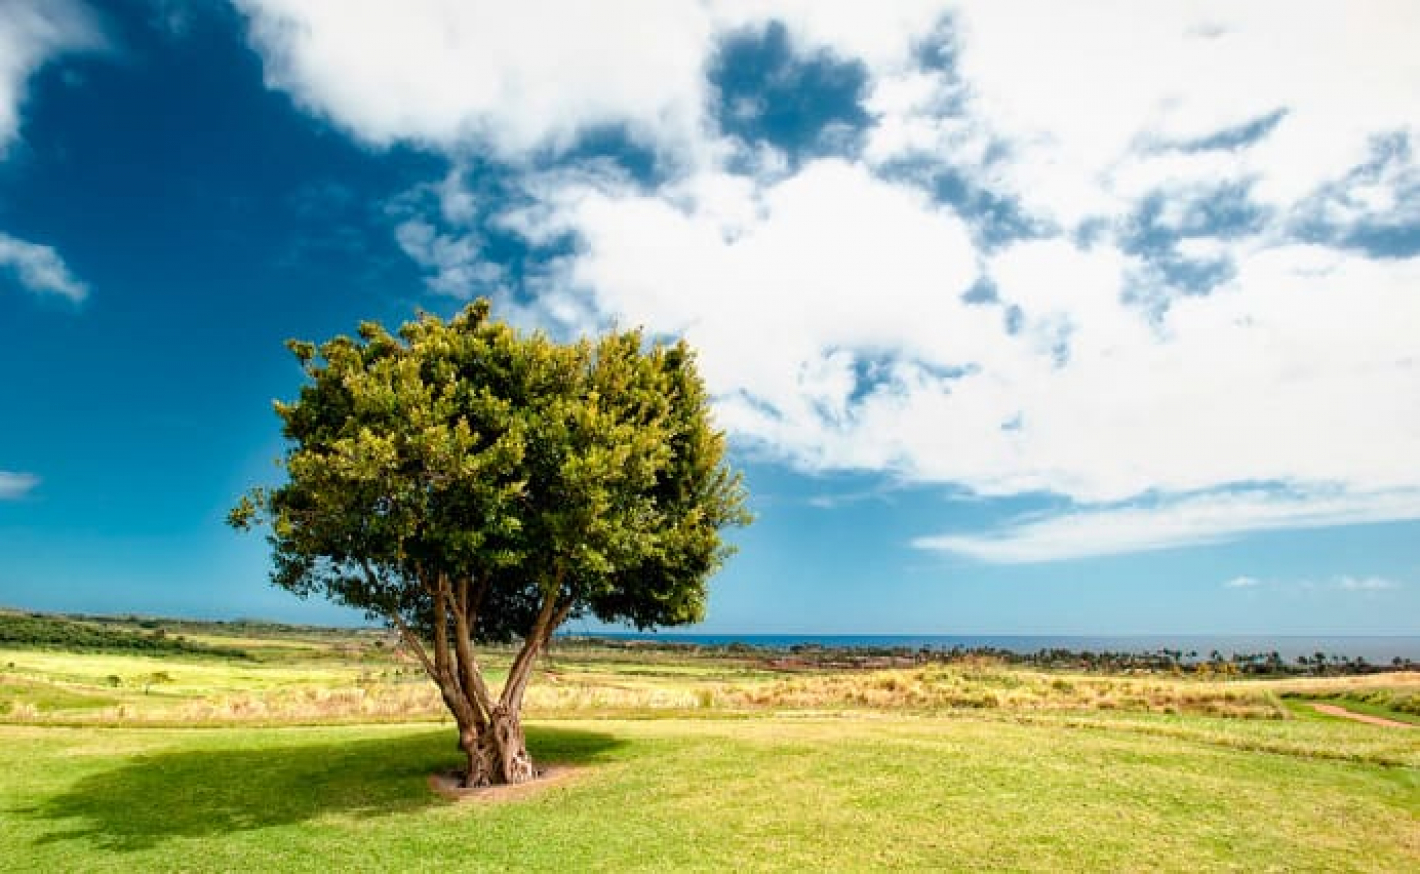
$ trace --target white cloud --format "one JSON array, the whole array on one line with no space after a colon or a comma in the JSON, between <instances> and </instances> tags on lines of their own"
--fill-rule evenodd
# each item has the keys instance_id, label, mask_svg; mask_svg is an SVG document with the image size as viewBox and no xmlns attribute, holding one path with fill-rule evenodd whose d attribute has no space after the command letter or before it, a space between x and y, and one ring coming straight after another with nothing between
<instances>
[{"instance_id":1,"label":"white cloud","mask_svg":"<svg viewBox=\"0 0 1420 874\"><path fill-rule=\"evenodd\" d=\"M697 140L705 85L701 67L710 49L711 24L702 5L692 0L622 0L585 4L538 0L512 4L486 0L412 0L396 4L375 0L235 0L249 20L251 40L264 57L267 83L288 91L301 103L375 145L410 139L457 151L474 142L488 143L503 157L515 159L539 148L565 146L581 131L601 125L627 125L641 138L686 144Z\"/></svg>"},{"instance_id":2,"label":"white cloud","mask_svg":"<svg viewBox=\"0 0 1420 874\"><path fill-rule=\"evenodd\" d=\"M18 135L26 85L31 75L51 59L68 52L102 47L102 38L84 7L68 0L12 0L0 4L0 158ZM72 274L54 248L19 239L0 231L0 271L12 270L20 284L35 293L51 293L79 302L87 295L87 286ZM0 497L5 497L8 489L16 488L26 475L0 473Z\"/></svg>"},{"instance_id":3,"label":"white cloud","mask_svg":"<svg viewBox=\"0 0 1420 874\"><path fill-rule=\"evenodd\" d=\"M475 144L491 146L501 158L517 161L538 150L566 147L582 132L602 126L624 126L641 141L695 163L713 143L705 112L712 95L704 72L723 35L777 20L787 23L793 41L805 49L823 49L873 65L900 65L915 42L930 31L946 10L941 0L910 0L879 7L805 0L609 0L588 5L539 0L511 4L487 0L408 0L397 5L377 0L233 0L248 18L251 41L264 58L267 82L366 141L383 146L404 139L460 152Z\"/></svg>"},{"instance_id":4,"label":"white cloud","mask_svg":"<svg viewBox=\"0 0 1420 874\"><path fill-rule=\"evenodd\" d=\"M862 165L831 159L815 162L782 181L761 184L728 174L701 174L653 195L615 184L554 182L544 194L549 208L509 219L535 239L570 230L582 240L576 255L565 260L553 284L583 294L591 303L582 309L659 332L685 335L700 350L702 370L721 401L722 421L732 429L808 466L882 468L910 450L887 442L861 441L865 404L887 413L907 391L930 390L945 380L934 371L991 358L1002 341L996 312L963 303L959 296L976 280L978 269L965 227L950 211L934 207L920 191L873 177Z\"/></svg>"},{"instance_id":5,"label":"white cloud","mask_svg":"<svg viewBox=\"0 0 1420 874\"><path fill-rule=\"evenodd\" d=\"M1073 500L1078 511L982 535L921 541L990 560L1024 561L1177 546L1267 529L1420 517L1420 336L1420 256L1380 258L1295 239L1298 224L1319 219L1339 229L1410 222L1420 143L1420 54L1412 51L1420 10L1413 2L1188 4L970 2L879 4L658 0L569 8L562 4L240 0L271 83L367 142L432 144L456 159L480 148L522 168L526 202L503 211L458 186L458 172L430 187L421 207L398 216L396 239L439 291L460 296L500 288L508 278L486 261L476 215L536 246L571 237L577 244L523 280L536 298L516 315L582 329L614 321L687 336L698 349L724 424L740 441L802 468L883 471L906 481L948 483L988 496L1048 491ZM795 45L861 61L869 76L871 124L863 151L792 166L769 147L728 142L716 128L706 68L723 34L776 17ZM602 125L619 125L666 157L672 178L653 189L601 167L546 167L540 159ZM921 178L942 169L992 197L1011 199L1054 237L973 243L974 210L934 202ZM924 67L913 48L935 38L944 11L953 14L952 69ZM1160 252L1139 245L1135 217L1154 197ZM1218 186L1230 186L1247 221L1219 222ZM1210 289L1190 288L1176 260L1215 272ZM997 298L966 304L960 295L980 280ZM1367 171L1380 141L1396 144L1384 164ZM1259 491L1246 483L1286 483L1286 491Z\"/></svg>"},{"instance_id":6,"label":"white cloud","mask_svg":"<svg viewBox=\"0 0 1420 874\"><path fill-rule=\"evenodd\" d=\"M417 263L431 273L425 281L433 291L468 300L478 294L494 294L502 289L503 272L499 265L484 258L481 247L475 237L457 233L443 233L427 222L416 218L403 221L395 229L396 239L402 250Z\"/></svg>"},{"instance_id":7,"label":"white cloud","mask_svg":"<svg viewBox=\"0 0 1420 874\"><path fill-rule=\"evenodd\" d=\"M1365 591L1370 592L1396 589L1401 587L1397 581L1387 578L1375 576L1359 577L1343 576L1336 581L1339 588L1350 591Z\"/></svg>"},{"instance_id":8,"label":"white cloud","mask_svg":"<svg viewBox=\"0 0 1420 874\"><path fill-rule=\"evenodd\" d=\"M1370 0L1345 5L1287 0L1241 4L1219 0L1181 4L1086 2L1042 7L1026 0L984 0L960 4L958 19L959 64L952 79L941 77L937 88L966 96L966 118L981 136L997 137L1009 147L998 162L978 169L992 181L1068 227L1090 215L1123 213L1138 194L1187 179L1254 179L1258 198L1286 209L1364 160L1374 135L1402 131L1416 145L1420 68L1412 45L1420 26L1420 8L1406 0ZM1281 111L1276 127L1256 142L1181 153L1167 145L1197 143ZM919 85L925 112L900 107L891 129L933 127L932 90Z\"/></svg>"},{"instance_id":9,"label":"white cloud","mask_svg":"<svg viewBox=\"0 0 1420 874\"><path fill-rule=\"evenodd\" d=\"M1273 581L1266 582L1250 576L1238 576L1225 582L1223 587L1238 589L1250 589L1264 586L1280 592L1312 594L1337 590L1348 592L1364 592L1371 593L1398 589L1402 586L1397 580L1379 576L1362 576L1342 575L1321 583L1311 580Z\"/></svg>"},{"instance_id":10,"label":"white cloud","mask_svg":"<svg viewBox=\"0 0 1420 874\"><path fill-rule=\"evenodd\" d=\"M1227 588L1233 588L1237 589L1246 588L1254 588L1262 585L1262 582L1256 578L1248 576L1237 576L1226 581L1223 585Z\"/></svg>"},{"instance_id":11,"label":"white cloud","mask_svg":"<svg viewBox=\"0 0 1420 874\"><path fill-rule=\"evenodd\" d=\"M22 498L35 488L40 482L39 478L33 474L0 470L0 500L14 500Z\"/></svg>"},{"instance_id":12,"label":"white cloud","mask_svg":"<svg viewBox=\"0 0 1420 874\"><path fill-rule=\"evenodd\" d=\"M960 220L903 186L882 181L861 165L827 159L761 189L721 177L699 178L661 195L574 185L555 187L542 222L577 233L582 245L565 263L557 288L578 290L589 303L577 310L686 336L697 346L726 427L806 469L884 469L910 480L961 484L985 495L1047 490L1085 502L1116 502L1149 492L1186 493L1246 482L1335 483L1358 494L1420 486L1413 460L1420 438L1420 342L1411 326L1420 324L1420 258L1375 261L1314 246L1278 246L1238 252L1235 277L1208 296L1169 297L1162 313L1126 300L1141 263L1104 244L1084 251L1062 240L1019 243L984 261L1003 304L965 304L958 295L976 280L978 262ZM1019 307L1019 330L1010 334L1004 304Z\"/></svg>"},{"instance_id":13,"label":"white cloud","mask_svg":"<svg viewBox=\"0 0 1420 874\"><path fill-rule=\"evenodd\" d=\"M82 6L68 0L10 0L0 4L0 155L17 135L26 83L31 75L53 57L73 50L97 48L101 43L100 35Z\"/></svg>"},{"instance_id":14,"label":"white cloud","mask_svg":"<svg viewBox=\"0 0 1420 874\"><path fill-rule=\"evenodd\" d=\"M0 232L0 269L8 268L14 272L21 285L33 292L56 294L76 302L81 301L88 295L87 285L75 277L55 250L51 247L24 241Z\"/></svg>"},{"instance_id":15,"label":"white cloud","mask_svg":"<svg viewBox=\"0 0 1420 874\"><path fill-rule=\"evenodd\" d=\"M1246 181L1264 203L1288 209L1364 161L1377 134L1400 134L1415 150L1420 103L1413 35L1420 30L1420 8L1407 0L1362 0L1348 5L1280 0L1242 4L1220 0L1158 6L1096 0L1043 9L1029 0L913 0L887 6L802 0L615 0L584 7L543 0L512 5L483 0L414 0L396 6L376 0L234 0L248 17L252 44L263 54L268 82L370 143L423 142L458 153L483 143L510 161L565 144L592 127L623 124L644 142L700 166L717 152L705 71L721 37L738 29L781 20L795 45L861 62L869 73L876 123L867 153L875 162L924 153L973 173L984 185L1019 197L1033 210L1071 227L1085 217L1122 215L1145 192L1192 182ZM955 64L948 70L923 68L913 50L946 38L950 34ZM1218 137L1272 117L1276 122L1255 143ZM1352 199L1386 207L1386 193L1369 191Z\"/></svg>"},{"instance_id":16,"label":"white cloud","mask_svg":"<svg viewBox=\"0 0 1420 874\"><path fill-rule=\"evenodd\" d=\"M786 23L790 38L810 49L824 48L842 57L861 60L871 69L894 68L902 64L919 41L930 35L953 5L942 0L902 0L870 7L854 2L826 2L821 0L712 0L708 5L714 19L722 30L774 20Z\"/></svg>"},{"instance_id":17,"label":"white cloud","mask_svg":"<svg viewBox=\"0 0 1420 874\"><path fill-rule=\"evenodd\" d=\"M1368 494L1250 490L1165 499L1148 506L1088 508L1021 522L996 531L980 534L947 534L918 538L913 546L957 554L993 564L1025 564L1172 548L1225 541L1250 532L1392 521L1420 517L1420 488Z\"/></svg>"}]
</instances>

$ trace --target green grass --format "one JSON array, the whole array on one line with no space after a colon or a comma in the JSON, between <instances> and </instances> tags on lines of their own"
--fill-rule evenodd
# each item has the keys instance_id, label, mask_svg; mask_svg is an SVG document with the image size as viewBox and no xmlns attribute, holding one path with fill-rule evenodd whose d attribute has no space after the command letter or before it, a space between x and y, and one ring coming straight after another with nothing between
<instances>
[{"instance_id":1,"label":"green grass","mask_svg":"<svg viewBox=\"0 0 1420 874\"><path fill-rule=\"evenodd\" d=\"M182 636L169 638L165 630L157 629L147 633L127 629L110 627L97 623L40 614L26 614L0 610L0 645L11 647L55 647L73 651L126 652L134 651L187 657L208 656L228 658L248 658L247 653L234 648L190 641Z\"/></svg>"},{"instance_id":2,"label":"green grass","mask_svg":"<svg viewBox=\"0 0 1420 874\"><path fill-rule=\"evenodd\" d=\"M185 630L247 649L252 659L0 649L0 871L865 870L1420 871L1420 733L1320 716L1301 697L1365 703L1413 701L1418 675L1264 681L1052 673L982 662L877 671L774 672L747 658L580 648L554 652L529 692L529 738L538 761L576 766L572 780L512 801L449 803L427 789L428 774L460 764L452 733L427 680L370 635L242 628ZM507 651L493 649L487 658L495 684L506 664Z\"/></svg>"},{"instance_id":3,"label":"green grass","mask_svg":"<svg viewBox=\"0 0 1420 874\"><path fill-rule=\"evenodd\" d=\"M0 871L179 870L794 870L896 868L952 870L1413 870L1420 861L1420 778L1414 768L1339 761L1306 754L1259 753L1205 739L1169 738L1102 725L1022 724L1000 719L895 717L874 718L761 718L730 720L556 721L529 727L534 756L580 767L572 781L516 801L449 803L426 789L427 773L457 763L450 730L421 726L249 729L93 729L0 726ZM1309 743L1343 739L1352 727L1317 725ZM1206 730L1224 738L1240 721L1218 719Z\"/></svg>"},{"instance_id":4,"label":"green grass","mask_svg":"<svg viewBox=\"0 0 1420 874\"><path fill-rule=\"evenodd\" d=\"M115 697L83 691L74 691L65 687L43 682L7 678L0 674L0 716L11 714L18 705L27 705L38 710L61 711L87 710L113 706L119 702Z\"/></svg>"}]
</instances>

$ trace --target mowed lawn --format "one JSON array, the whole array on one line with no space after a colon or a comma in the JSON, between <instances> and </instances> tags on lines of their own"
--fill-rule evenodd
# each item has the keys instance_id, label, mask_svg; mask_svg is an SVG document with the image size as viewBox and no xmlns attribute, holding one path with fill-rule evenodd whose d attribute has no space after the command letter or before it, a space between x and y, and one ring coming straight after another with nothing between
<instances>
[{"instance_id":1,"label":"mowed lawn","mask_svg":"<svg viewBox=\"0 0 1420 874\"><path fill-rule=\"evenodd\" d=\"M1337 722L1243 721L1197 717L1072 720L862 713L831 717L779 715L713 719L549 720L529 725L534 756L577 768L569 780L516 800L448 802L427 789L427 774L458 763L451 728L428 725L297 728L82 728L0 725L0 869L19 871L165 871L848 870L883 868L951 870L1420 871L1420 732Z\"/></svg>"}]
</instances>

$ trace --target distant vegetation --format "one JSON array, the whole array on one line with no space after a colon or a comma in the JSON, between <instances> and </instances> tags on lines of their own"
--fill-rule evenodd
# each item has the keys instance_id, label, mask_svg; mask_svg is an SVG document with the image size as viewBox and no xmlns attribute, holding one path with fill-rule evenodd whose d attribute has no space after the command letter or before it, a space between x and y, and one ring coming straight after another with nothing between
<instances>
[{"instance_id":1,"label":"distant vegetation","mask_svg":"<svg viewBox=\"0 0 1420 874\"><path fill-rule=\"evenodd\" d=\"M1394 671L1420 671L1420 663L1399 657L1384 665L1370 663L1364 657L1319 653L1287 661L1278 652L1229 654L1165 649L1140 652L1075 650L1056 648L1024 653L989 646L952 648L871 646L835 646L810 643L775 646L742 643L710 644L664 640L619 639L587 635L558 637L558 646L573 649L580 647L619 649L636 654L660 652L688 655L755 657L776 670L813 669L817 670L876 669L931 664L986 661L1037 669L1116 674L1162 673L1222 677L1354 676Z\"/></svg>"},{"instance_id":2,"label":"distant vegetation","mask_svg":"<svg viewBox=\"0 0 1420 874\"><path fill-rule=\"evenodd\" d=\"M860 670L986 662L1041 670L1112 674L1172 674L1224 679L1232 677L1338 677L1420 670L1420 663L1400 657L1385 665L1337 653L1283 659L1277 652L1224 654L1168 649L1140 652L1044 649L1026 654L993 647L920 648L880 646L830 646L810 643L779 646L739 643L713 644L566 634L553 637L553 651L563 653L596 652L601 660L638 662L690 659L731 660L772 672ZM213 620L27 612L0 609L0 647L38 647L85 652L192 655L265 660L286 644L299 644L302 657L348 658L362 653L369 659L384 648L403 649L398 639L380 627L342 628L290 624L257 619ZM259 651L205 639L262 642ZM502 652L516 648L486 644L484 650ZM1391 708L1404 711L1419 704Z\"/></svg>"},{"instance_id":3,"label":"distant vegetation","mask_svg":"<svg viewBox=\"0 0 1420 874\"><path fill-rule=\"evenodd\" d=\"M188 640L180 635L169 635L165 629L155 623L152 629L144 631L114 629L90 622L35 613L18 613L0 612L0 646L51 648L82 652L118 652L138 654L206 656L246 659L251 658L248 653L238 648L215 646Z\"/></svg>"}]
</instances>

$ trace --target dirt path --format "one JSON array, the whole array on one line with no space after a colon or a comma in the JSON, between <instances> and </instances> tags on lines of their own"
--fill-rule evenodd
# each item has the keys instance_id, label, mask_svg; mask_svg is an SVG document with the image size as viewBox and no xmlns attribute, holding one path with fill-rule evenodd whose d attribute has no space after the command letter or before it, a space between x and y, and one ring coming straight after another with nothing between
<instances>
[{"instance_id":1,"label":"dirt path","mask_svg":"<svg viewBox=\"0 0 1420 874\"><path fill-rule=\"evenodd\" d=\"M1415 728L1415 725L1408 723L1381 717L1357 713L1335 705L1319 703L1314 703L1310 706L1319 713L1346 718L1370 724L1395 728Z\"/></svg>"}]
</instances>

